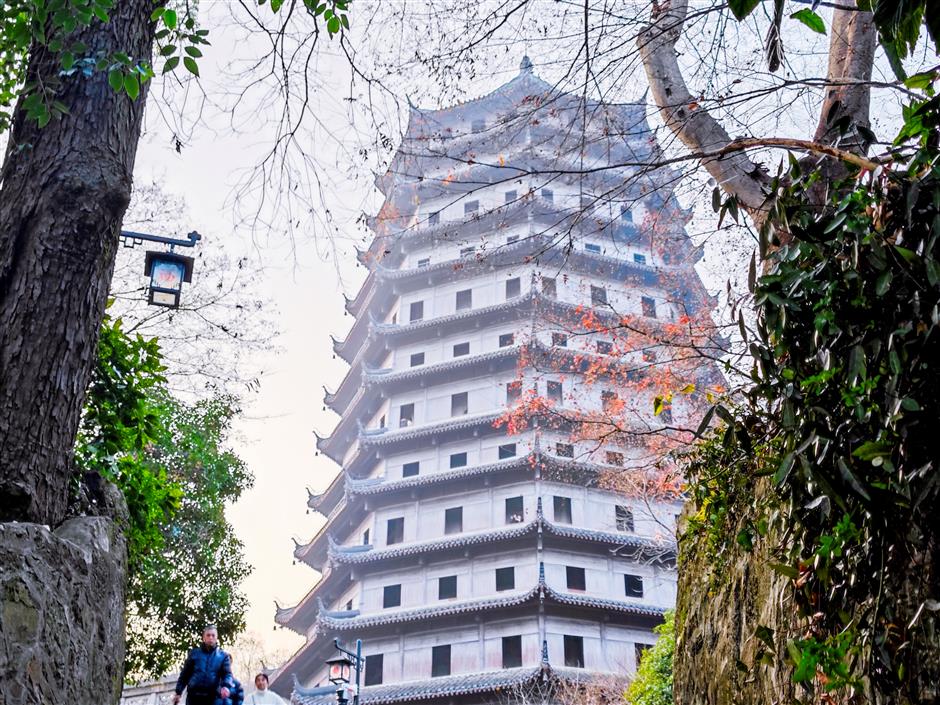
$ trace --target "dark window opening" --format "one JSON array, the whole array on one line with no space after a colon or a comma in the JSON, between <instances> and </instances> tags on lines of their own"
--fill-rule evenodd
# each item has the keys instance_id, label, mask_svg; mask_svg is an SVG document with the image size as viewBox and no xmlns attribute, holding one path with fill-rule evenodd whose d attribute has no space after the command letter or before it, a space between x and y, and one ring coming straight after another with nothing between
<instances>
[{"instance_id":1,"label":"dark window opening","mask_svg":"<svg viewBox=\"0 0 940 705\"><path fill-rule=\"evenodd\" d=\"M363 533L362 540L362 545L369 545L370 541L370 529L365 529Z\"/></svg>"},{"instance_id":2,"label":"dark window opening","mask_svg":"<svg viewBox=\"0 0 940 705\"><path fill-rule=\"evenodd\" d=\"M564 655L565 667L584 668L584 659L583 638L578 636L564 635Z\"/></svg>"},{"instance_id":3,"label":"dark window opening","mask_svg":"<svg viewBox=\"0 0 940 705\"><path fill-rule=\"evenodd\" d=\"M472 290L468 289L466 290L456 291L456 311L469 310L472 306Z\"/></svg>"},{"instance_id":4,"label":"dark window opening","mask_svg":"<svg viewBox=\"0 0 940 705\"><path fill-rule=\"evenodd\" d=\"M547 381L547 395L548 399L556 403L562 403L563 390L562 383L558 381Z\"/></svg>"},{"instance_id":5,"label":"dark window opening","mask_svg":"<svg viewBox=\"0 0 940 705\"><path fill-rule=\"evenodd\" d=\"M592 305L607 305L608 302L606 289L604 287L592 286L590 288Z\"/></svg>"},{"instance_id":6,"label":"dark window opening","mask_svg":"<svg viewBox=\"0 0 940 705\"><path fill-rule=\"evenodd\" d=\"M475 246L468 246L470 247L465 247L460 250L460 256L463 257L471 256L475 254L476 250Z\"/></svg>"},{"instance_id":7,"label":"dark window opening","mask_svg":"<svg viewBox=\"0 0 940 705\"><path fill-rule=\"evenodd\" d=\"M505 520L507 524L520 523L524 521L524 510L523 497L519 496L505 499Z\"/></svg>"},{"instance_id":8,"label":"dark window opening","mask_svg":"<svg viewBox=\"0 0 940 705\"><path fill-rule=\"evenodd\" d=\"M645 317L657 318L656 301L650 297L642 297L641 300L642 312Z\"/></svg>"},{"instance_id":9,"label":"dark window opening","mask_svg":"<svg viewBox=\"0 0 940 705\"><path fill-rule=\"evenodd\" d=\"M423 365L425 361L425 355L423 351L419 353L415 353L410 356L410 366L413 367Z\"/></svg>"},{"instance_id":10,"label":"dark window opening","mask_svg":"<svg viewBox=\"0 0 940 705\"><path fill-rule=\"evenodd\" d=\"M353 600L351 599L349 600L348 600L344 607L346 611L352 611L353 607Z\"/></svg>"},{"instance_id":11,"label":"dark window opening","mask_svg":"<svg viewBox=\"0 0 940 705\"><path fill-rule=\"evenodd\" d=\"M573 444L564 443L558 442L560 443L556 443L556 455L560 457L569 458L574 458L574 448Z\"/></svg>"},{"instance_id":12,"label":"dark window opening","mask_svg":"<svg viewBox=\"0 0 940 705\"><path fill-rule=\"evenodd\" d=\"M553 515L555 523L572 524L572 510L571 498L567 497L553 496Z\"/></svg>"},{"instance_id":13,"label":"dark window opening","mask_svg":"<svg viewBox=\"0 0 940 705\"><path fill-rule=\"evenodd\" d=\"M606 451L606 464L610 465L619 466L623 466L624 462L624 457L623 453L614 451Z\"/></svg>"},{"instance_id":14,"label":"dark window opening","mask_svg":"<svg viewBox=\"0 0 940 705\"><path fill-rule=\"evenodd\" d=\"M483 120L473 120L471 124L471 129L473 133L479 133L485 131L486 127L486 122Z\"/></svg>"},{"instance_id":15,"label":"dark window opening","mask_svg":"<svg viewBox=\"0 0 940 705\"><path fill-rule=\"evenodd\" d=\"M622 203L621 208L621 219L627 222L632 222L633 220L632 212L628 206Z\"/></svg>"},{"instance_id":16,"label":"dark window opening","mask_svg":"<svg viewBox=\"0 0 940 705\"><path fill-rule=\"evenodd\" d=\"M455 453L450 455L449 462L449 466L451 469L458 468L466 466L468 461L468 457L466 452L461 452L459 453Z\"/></svg>"},{"instance_id":17,"label":"dark window opening","mask_svg":"<svg viewBox=\"0 0 940 705\"><path fill-rule=\"evenodd\" d=\"M522 666L522 641L521 636L516 636L502 637L502 666L504 669L511 668L517 668Z\"/></svg>"},{"instance_id":18,"label":"dark window opening","mask_svg":"<svg viewBox=\"0 0 940 705\"><path fill-rule=\"evenodd\" d=\"M597 341L596 346L597 352L600 354L611 354L613 347L612 343L609 341Z\"/></svg>"},{"instance_id":19,"label":"dark window opening","mask_svg":"<svg viewBox=\"0 0 940 705\"><path fill-rule=\"evenodd\" d=\"M440 212L436 211L430 213L428 217L428 225L437 225L440 221Z\"/></svg>"},{"instance_id":20,"label":"dark window opening","mask_svg":"<svg viewBox=\"0 0 940 705\"><path fill-rule=\"evenodd\" d=\"M409 320L412 322L419 321L423 319L424 312L423 301L418 301L410 304L409 315Z\"/></svg>"},{"instance_id":21,"label":"dark window opening","mask_svg":"<svg viewBox=\"0 0 940 705\"><path fill-rule=\"evenodd\" d=\"M403 467L402 474L404 478L416 476L420 473L419 472L420 463L417 461L413 461L404 464Z\"/></svg>"},{"instance_id":22,"label":"dark window opening","mask_svg":"<svg viewBox=\"0 0 940 705\"><path fill-rule=\"evenodd\" d=\"M569 590L584 591L586 590L586 577L585 568L566 566L566 575L567 587Z\"/></svg>"},{"instance_id":23,"label":"dark window opening","mask_svg":"<svg viewBox=\"0 0 940 705\"><path fill-rule=\"evenodd\" d=\"M618 396L616 392L608 390L604 390L601 394L602 408L605 411L612 411L615 404L618 399Z\"/></svg>"},{"instance_id":24,"label":"dark window opening","mask_svg":"<svg viewBox=\"0 0 940 705\"><path fill-rule=\"evenodd\" d=\"M512 346L514 343L514 333L507 333L505 334L501 334L498 339L498 344L500 348L505 347Z\"/></svg>"},{"instance_id":25,"label":"dark window opening","mask_svg":"<svg viewBox=\"0 0 940 705\"><path fill-rule=\"evenodd\" d=\"M517 190L510 190L505 192L504 199L505 203L509 203L514 202L517 198Z\"/></svg>"},{"instance_id":26,"label":"dark window opening","mask_svg":"<svg viewBox=\"0 0 940 705\"><path fill-rule=\"evenodd\" d=\"M385 586L383 590L383 608L389 608L401 606L401 585L399 584Z\"/></svg>"},{"instance_id":27,"label":"dark window opening","mask_svg":"<svg viewBox=\"0 0 940 705\"><path fill-rule=\"evenodd\" d=\"M552 345L559 347L567 347L568 341L568 336L563 333L554 332L556 333L552 333Z\"/></svg>"},{"instance_id":28,"label":"dark window opening","mask_svg":"<svg viewBox=\"0 0 940 705\"><path fill-rule=\"evenodd\" d=\"M632 510L629 507L617 505L615 514L616 518L616 526L618 531L625 532L634 532L634 518Z\"/></svg>"},{"instance_id":29,"label":"dark window opening","mask_svg":"<svg viewBox=\"0 0 940 705\"><path fill-rule=\"evenodd\" d=\"M644 593L643 586L643 580L641 576L625 574L625 595L628 597L642 598Z\"/></svg>"},{"instance_id":30,"label":"dark window opening","mask_svg":"<svg viewBox=\"0 0 940 705\"><path fill-rule=\"evenodd\" d=\"M498 447L498 458L499 460L516 457L517 451L517 443L511 443L509 444L503 444Z\"/></svg>"},{"instance_id":31,"label":"dark window opening","mask_svg":"<svg viewBox=\"0 0 940 705\"><path fill-rule=\"evenodd\" d=\"M505 567L496 569L495 574L496 591L515 590L514 567Z\"/></svg>"},{"instance_id":32,"label":"dark window opening","mask_svg":"<svg viewBox=\"0 0 940 705\"><path fill-rule=\"evenodd\" d=\"M432 648L432 668L431 677L441 677L450 675L451 671L451 645L441 645Z\"/></svg>"},{"instance_id":33,"label":"dark window opening","mask_svg":"<svg viewBox=\"0 0 940 705\"><path fill-rule=\"evenodd\" d=\"M420 268L427 268L430 264L430 258L422 258L417 261L417 267Z\"/></svg>"},{"instance_id":34,"label":"dark window opening","mask_svg":"<svg viewBox=\"0 0 940 705\"><path fill-rule=\"evenodd\" d=\"M557 290L556 281L554 278L542 277L541 280L542 292L546 297L553 298L557 297Z\"/></svg>"},{"instance_id":35,"label":"dark window opening","mask_svg":"<svg viewBox=\"0 0 940 705\"><path fill-rule=\"evenodd\" d=\"M552 190L547 188L541 188L541 195L544 199L550 203L554 203L554 195Z\"/></svg>"},{"instance_id":36,"label":"dark window opening","mask_svg":"<svg viewBox=\"0 0 940 705\"><path fill-rule=\"evenodd\" d=\"M453 599L457 597L457 576L447 576L439 578L438 593L438 599Z\"/></svg>"},{"instance_id":37,"label":"dark window opening","mask_svg":"<svg viewBox=\"0 0 940 705\"><path fill-rule=\"evenodd\" d=\"M365 656L365 667L364 686L378 685L383 682L383 678L384 654L375 654Z\"/></svg>"},{"instance_id":38,"label":"dark window opening","mask_svg":"<svg viewBox=\"0 0 940 705\"><path fill-rule=\"evenodd\" d=\"M408 404L404 404L400 407L399 420L399 426L404 427L411 426L414 422L414 414L415 410L413 402Z\"/></svg>"},{"instance_id":39,"label":"dark window opening","mask_svg":"<svg viewBox=\"0 0 940 705\"><path fill-rule=\"evenodd\" d=\"M646 256L642 254L635 253L633 257L634 262L638 264L645 265L647 262Z\"/></svg>"},{"instance_id":40,"label":"dark window opening","mask_svg":"<svg viewBox=\"0 0 940 705\"><path fill-rule=\"evenodd\" d=\"M386 543L389 545L397 544L403 542L404 519L402 516L397 518L389 519L387 522L387 538Z\"/></svg>"},{"instance_id":41,"label":"dark window opening","mask_svg":"<svg viewBox=\"0 0 940 705\"><path fill-rule=\"evenodd\" d=\"M464 203L464 214L466 215L477 212L479 208L479 201L475 200Z\"/></svg>"},{"instance_id":42,"label":"dark window opening","mask_svg":"<svg viewBox=\"0 0 940 705\"><path fill-rule=\"evenodd\" d=\"M642 359L646 362L650 363L655 362L657 358L655 351L651 350L644 350L642 353Z\"/></svg>"},{"instance_id":43,"label":"dark window opening","mask_svg":"<svg viewBox=\"0 0 940 705\"><path fill-rule=\"evenodd\" d=\"M468 355L470 351L470 342L464 342L453 345L453 357L456 357Z\"/></svg>"},{"instance_id":44,"label":"dark window opening","mask_svg":"<svg viewBox=\"0 0 940 705\"><path fill-rule=\"evenodd\" d=\"M453 534L463 532L463 516L462 507L454 507L445 510L445 521L444 534Z\"/></svg>"},{"instance_id":45,"label":"dark window opening","mask_svg":"<svg viewBox=\"0 0 940 705\"><path fill-rule=\"evenodd\" d=\"M519 241L519 236L517 235L507 236L506 244L509 245L513 244Z\"/></svg>"},{"instance_id":46,"label":"dark window opening","mask_svg":"<svg viewBox=\"0 0 940 705\"><path fill-rule=\"evenodd\" d=\"M637 668L639 667L645 654L651 647L650 645L637 643L635 645L635 656Z\"/></svg>"},{"instance_id":47,"label":"dark window opening","mask_svg":"<svg viewBox=\"0 0 940 705\"><path fill-rule=\"evenodd\" d=\"M461 393L453 394L451 397L451 416L457 416L468 414L468 392L463 392Z\"/></svg>"},{"instance_id":48,"label":"dark window opening","mask_svg":"<svg viewBox=\"0 0 940 705\"><path fill-rule=\"evenodd\" d=\"M507 280L505 284L505 293L506 299L511 299L520 296L521 292L521 282L520 278L516 277Z\"/></svg>"},{"instance_id":49,"label":"dark window opening","mask_svg":"<svg viewBox=\"0 0 940 705\"><path fill-rule=\"evenodd\" d=\"M585 251L596 254L601 254L602 250L600 245L593 243L585 243Z\"/></svg>"},{"instance_id":50,"label":"dark window opening","mask_svg":"<svg viewBox=\"0 0 940 705\"><path fill-rule=\"evenodd\" d=\"M522 386L522 382L517 380L506 384L506 404L512 404L518 400L521 396Z\"/></svg>"}]
</instances>

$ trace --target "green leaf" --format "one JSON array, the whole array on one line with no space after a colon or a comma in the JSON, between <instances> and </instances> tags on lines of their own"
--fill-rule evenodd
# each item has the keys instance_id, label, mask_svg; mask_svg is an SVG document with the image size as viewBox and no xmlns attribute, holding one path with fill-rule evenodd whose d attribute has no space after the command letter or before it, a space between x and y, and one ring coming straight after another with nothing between
<instances>
[{"instance_id":1,"label":"green leaf","mask_svg":"<svg viewBox=\"0 0 940 705\"><path fill-rule=\"evenodd\" d=\"M340 21L335 15L328 20L327 25L328 32L332 35L336 34L340 31L341 25Z\"/></svg>"},{"instance_id":2,"label":"green leaf","mask_svg":"<svg viewBox=\"0 0 940 705\"><path fill-rule=\"evenodd\" d=\"M194 46L185 46L185 51L188 55L192 57L199 58L203 56L202 52L198 48Z\"/></svg>"},{"instance_id":3,"label":"green leaf","mask_svg":"<svg viewBox=\"0 0 940 705\"><path fill-rule=\"evenodd\" d=\"M197 63L192 57L186 56L183 60L184 65L187 70L192 74L199 77L199 71Z\"/></svg>"},{"instance_id":4,"label":"green leaf","mask_svg":"<svg viewBox=\"0 0 940 705\"><path fill-rule=\"evenodd\" d=\"M163 13L162 18L164 23L167 28L172 29L176 28L178 19L176 11L170 8L166 8Z\"/></svg>"},{"instance_id":5,"label":"green leaf","mask_svg":"<svg viewBox=\"0 0 940 705\"><path fill-rule=\"evenodd\" d=\"M760 4L760 0L729 0L728 5L736 19L740 21L744 19Z\"/></svg>"},{"instance_id":6,"label":"green leaf","mask_svg":"<svg viewBox=\"0 0 940 705\"><path fill-rule=\"evenodd\" d=\"M137 74L129 73L124 78L124 89L127 94L132 100L136 100L139 96L140 92L140 85Z\"/></svg>"},{"instance_id":7,"label":"green leaf","mask_svg":"<svg viewBox=\"0 0 940 705\"><path fill-rule=\"evenodd\" d=\"M271 0L271 8L273 12L277 13L283 4L284 0Z\"/></svg>"},{"instance_id":8,"label":"green leaf","mask_svg":"<svg viewBox=\"0 0 940 705\"><path fill-rule=\"evenodd\" d=\"M161 72L165 74L174 70L178 65L180 61L180 56L173 56L166 61Z\"/></svg>"},{"instance_id":9,"label":"green leaf","mask_svg":"<svg viewBox=\"0 0 940 705\"><path fill-rule=\"evenodd\" d=\"M75 62L75 58L71 51L64 51L60 57L60 64L64 70L69 70L74 66Z\"/></svg>"},{"instance_id":10,"label":"green leaf","mask_svg":"<svg viewBox=\"0 0 940 705\"><path fill-rule=\"evenodd\" d=\"M794 19L802 23L814 32L825 35L826 33L825 25L821 17L815 12L807 7L792 14L790 19Z\"/></svg>"},{"instance_id":11,"label":"green leaf","mask_svg":"<svg viewBox=\"0 0 940 705\"><path fill-rule=\"evenodd\" d=\"M794 580L799 577L799 571L795 567L779 563L768 563L769 567L777 573Z\"/></svg>"},{"instance_id":12,"label":"green leaf","mask_svg":"<svg viewBox=\"0 0 940 705\"><path fill-rule=\"evenodd\" d=\"M904 86L912 90L925 90L930 87L935 77L935 73L930 71L913 74L904 81Z\"/></svg>"},{"instance_id":13,"label":"green leaf","mask_svg":"<svg viewBox=\"0 0 940 705\"><path fill-rule=\"evenodd\" d=\"M166 7L161 6L153 10L150 17L150 21L155 21L161 18L166 10Z\"/></svg>"},{"instance_id":14,"label":"green leaf","mask_svg":"<svg viewBox=\"0 0 940 705\"><path fill-rule=\"evenodd\" d=\"M112 69L108 74L108 82L110 87L116 92L123 90L124 83L123 72L119 69Z\"/></svg>"},{"instance_id":15,"label":"green leaf","mask_svg":"<svg viewBox=\"0 0 940 705\"><path fill-rule=\"evenodd\" d=\"M161 48L160 52L161 56L169 56L175 53L177 49L176 45L169 44Z\"/></svg>"}]
</instances>

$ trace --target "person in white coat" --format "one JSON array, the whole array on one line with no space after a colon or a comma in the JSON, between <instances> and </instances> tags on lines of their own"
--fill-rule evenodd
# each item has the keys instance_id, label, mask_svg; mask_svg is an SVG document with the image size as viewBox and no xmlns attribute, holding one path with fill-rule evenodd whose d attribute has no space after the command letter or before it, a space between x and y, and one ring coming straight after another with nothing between
<instances>
[{"instance_id":1,"label":"person in white coat","mask_svg":"<svg viewBox=\"0 0 940 705\"><path fill-rule=\"evenodd\" d=\"M244 705L287 705L285 701L278 695L268 689L269 681L268 676L262 672L255 676L255 683L256 691L246 696L244 701Z\"/></svg>"}]
</instances>

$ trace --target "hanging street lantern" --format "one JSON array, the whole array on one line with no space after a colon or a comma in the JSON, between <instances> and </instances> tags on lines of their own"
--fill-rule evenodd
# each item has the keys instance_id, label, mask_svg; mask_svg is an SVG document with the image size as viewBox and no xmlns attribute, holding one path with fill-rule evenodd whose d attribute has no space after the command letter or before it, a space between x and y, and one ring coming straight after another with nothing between
<instances>
[{"instance_id":1,"label":"hanging street lantern","mask_svg":"<svg viewBox=\"0 0 940 705\"><path fill-rule=\"evenodd\" d=\"M177 308L179 304L183 283L191 283L192 277L194 258L167 252L147 251L145 258L145 275L150 277L148 303L158 306Z\"/></svg>"},{"instance_id":2,"label":"hanging street lantern","mask_svg":"<svg viewBox=\"0 0 940 705\"><path fill-rule=\"evenodd\" d=\"M346 655L341 653L325 662L328 667L328 679L332 684L346 686L350 681L352 662Z\"/></svg>"}]
</instances>

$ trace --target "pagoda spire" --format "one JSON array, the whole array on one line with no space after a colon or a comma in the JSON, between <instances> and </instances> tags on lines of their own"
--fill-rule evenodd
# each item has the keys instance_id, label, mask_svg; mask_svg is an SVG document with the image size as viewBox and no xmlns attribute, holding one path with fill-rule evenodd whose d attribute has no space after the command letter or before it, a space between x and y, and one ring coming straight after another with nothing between
<instances>
[{"instance_id":1,"label":"pagoda spire","mask_svg":"<svg viewBox=\"0 0 940 705\"><path fill-rule=\"evenodd\" d=\"M533 64L531 60L528 55L524 55L520 63L520 73L524 74L533 72Z\"/></svg>"}]
</instances>

